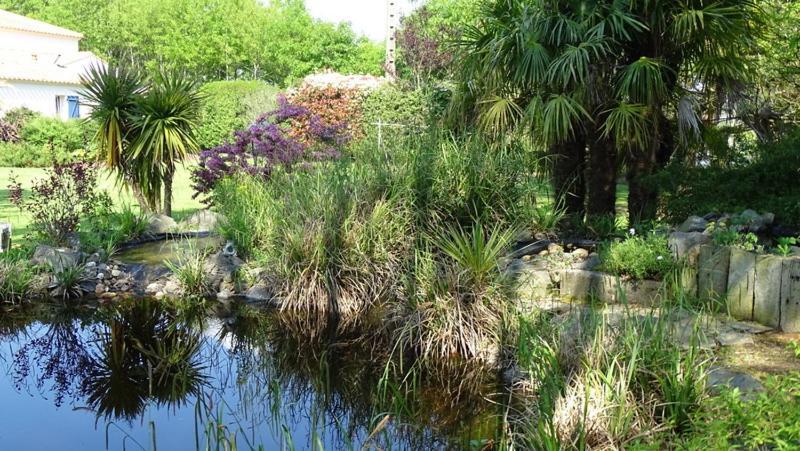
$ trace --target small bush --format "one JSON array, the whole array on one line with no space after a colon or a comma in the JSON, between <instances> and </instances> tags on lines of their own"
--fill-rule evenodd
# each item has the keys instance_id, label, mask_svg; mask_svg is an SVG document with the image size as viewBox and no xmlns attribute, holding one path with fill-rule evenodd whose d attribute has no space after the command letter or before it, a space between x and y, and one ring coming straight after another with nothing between
<instances>
[{"instance_id":1,"label":"small bush","mask_svg":"<svg viewBox=\"0 0 800 451\"><path fill-rule=\"evenodd\" d=\"M675 268L675 264L665 236L650 234L646 236L632 236L623 241L606 244L600 250L600 255L603 270L621 276L626 276L637 280L648 279L656 279L661 280Z\"/></svg>"},{"instance_id":2,"label":"small bush","mask_svg":"<svg viewBox=\"0 0 800 451\"><path fill-rule=\"evenodd\" d=\"M22 301L31 294L35 279L35 274L33 270L26 261L22 261L0 260L0 301L14 303Z\"/></svg>"},{"instance_id":3,"label":"small bush","mask_svg":"<svg viewBox=\"0 0 800 451\"><path fill-rule=\"evenodd\" d=\"M174 273L179 282L181 287L186 295L193 296L205 296L209 294L211 290L211 282L205 266L206 259L209 254L204 250L195 248L190 244L185 252L179 255L177 259L165 262L168 269Z\"/></svg>"},{"instance_id":4,"label":"small bush","mask_svg":"<svg viewBox=\"0 0 800 451\"><path fill-rule=\"evenodd\" d=\"M90 158L93 154L91 143L91 123L75 120L63 121L59 119L39 116L26 117L21 112L19 120L23 125L17 126L18 130L17 138L3 142L0 138L0 167L47 167L57 164L68 164Z\"/></svg>"},{"instance_id":5,"label":"small bush","mask_svg":"<svg viewBox=\"0 0 800 451\"><path fill-rule=\"evenodd\" d=\"M217 81L202 85L201 92L203 96L199 125L197 132L198 143L201 149L208 149L221 145L227 140L232 139L235 131L243 129L251 124L264 113L275 109L277 105L276 98L278 91L276 87L260 81Z\"/></svg>"},{"instance_id":6,"label":"small bush","mask_svg":"<svg viewBox=\"0 0 800 451\"><path fill-rule=\"evenodd\" d=\"M386 125L381 132L388 138L397 134L416 133L428 126L431 119L431 114L428 96L421 90L405 91L393 85L386 85L369 93L363 101L363 129L373 131L377 129L376 123L381 122Z\"/></svg>"},{"instance_id":7,"label":"small bush","mask_svg":"<svg viewBox=\"0 0 800 451\"><path fill-rule=\"evenodd\" d=\"M364 135L362 102L366 94L363 90L332 87L319 88L311 86L303 86L297 91L287 96L287 100L292 104L307 109L311 115L299 115L291 119L292 136L303 141L314 134L315 120L328 125L338 127L352 139L359 139Z\"/></svg>"},{"instance_id":8,"label":"small bush","mask_svg":"<svg viewBox=\"0 0 800 451\"><path fill-rule=\"evenodd\" d=\"M661 194L660 212L663 217L673 223L681 223L687 216L741 211L748 209L775 213L777 223L800 228L800 184L796 183L800 175L800 129L797 129L780 143L759 146L752 160L730 168L710 167L686 167L680 164L674 164L652 179L652 183L660 188Z\"/></svg>"}]
</instances>

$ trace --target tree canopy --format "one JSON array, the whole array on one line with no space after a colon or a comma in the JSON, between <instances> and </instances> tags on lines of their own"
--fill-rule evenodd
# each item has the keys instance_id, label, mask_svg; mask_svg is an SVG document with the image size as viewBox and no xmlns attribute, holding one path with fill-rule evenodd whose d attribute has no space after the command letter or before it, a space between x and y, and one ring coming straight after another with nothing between
<instances>
[{"instance_id":1,"label":"tree canopy","mask_svg":"<svg viewBox=\"0 0 800 451\"><path fill-rule=\"evenodd\" d=\"M275 0L266 5L256 0L0 0L0 8L81 32L85 35L82 47L114 62L137 62L153 73L159 68L176 68L187 71L201 80L211 80L241 78L265 80L274 83L287 84L310 73L327 68L342 72L381 74L383 61L383 47L356 35L348 24L336 25L311 18L302 0Z\"/></svg>"}]
</instances>

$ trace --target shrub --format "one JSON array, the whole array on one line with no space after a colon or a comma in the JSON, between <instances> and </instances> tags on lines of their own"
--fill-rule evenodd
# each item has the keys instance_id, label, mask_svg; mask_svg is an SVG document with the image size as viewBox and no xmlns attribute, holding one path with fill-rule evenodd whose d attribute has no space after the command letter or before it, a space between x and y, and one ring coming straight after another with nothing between
<instances>
[{"instance_id":1,"label":"shrub","mask_svg":"<svg viewBox=\"0 0 800 451\"><path fill-rule=\"evenodd\" d=\"M291 120L292 136L303 141L314 138L315 121L332 126L340 128L353 139L360 139L364 133L362 126L363 122L362 102L366 93L362 90L333 87L331 86L322 88L305 85L295 92L288 95L287 100L292 104L306 109L310 114L293 116Z\"/></svg>"},{"instance_id":2,"label":"shrub","mask_svg":"<svg viewBox=\"0 0 800 451\"><path fill-rule=\"evenodd\" d=\"M0 260L0 301L13 303L21 301L30 295L35 282L35 274L29 264L25 261Z\"/></svg>"},{"instance_id":3,"label":"shrub","mask_svg":"<svg viewBox=\"0 0 800 451\"><path fill-rule=\"evenodd\" d=\"M205 264L208 254L206 250L194 247L190 242L185 251L174 260L166 261L165 264L168 269L174 273L180 284L185 294L195 297L208 295L211 290L211 282Z\"/></svg>"},{"instance_id":4,"label":"shrub","mask_svg":"<svg viewBox=\"0 0 800 451\"><path fill-rule=\"evenodd\" d=\"M289 103L282 97L279 101L279 109L265 114L246 130L236 132L234 141L212 149L201 152L199 166L193 173L194 188L198 195L209 194L222 178L237 174L248 174L268 181L276 169L291 171L299 162L322 161L340 156L340 149L349 139L340 126L330 126L304 108ZM296 138L291 135L292 122L307 119L310 126L307 136L302 140Z\"/></svg>"},{"instance_id":5,"label":"shrub","mask_svg":"<svg viewBox=\"0 0 800 451\"><path fill-rule=\"evenodd\" d=\"M57 165L47 170L45 178L34 181L29 199L24 198L21 185L12 177L9 189L9 199L15 206L28 212L32 218L31 230L49 243L59 245L66 244L71 236L77 231L81 218L90 216L102 205L110 203L107 194L98 192L96 169L87 163L76 163L65 165Z\"/></svg>"},{"instance_id":6,"label":"shrub","mask_svg":"<svg viewBox=\"0 0 800 451\"><path fill-rule=\"evenodd\" d=\"M202 85L201 92L203 98L200 116L199 126L197 130L198 143L201 149L208 149L221 145L227 140L232 139L234 131L244 129L264 113L275 109L276 105L277 88L261 81L217 81Z\"/></svg>"},{"instance_id":7,"label":"shrub","mask_svg":"<svg viewBox=\"0 0 800 451\"><path fill-rule=\"evenodd\" d=\"M20 139L20 133L25 124L31 119L38 116L38 114L26 108L22 107L23 108L17 108L7 111L0 119L0 143L17 143Z\"/></svg>"},{"instance_id":8,"label":"shrub","mask_svg":"<svg viewBox=\"0 0 800 451\"><path fill-rule=\"evenodd\" d=\"M14 120L23 121L18 128L18 139L3 142L0 138L0 166L7 167L48 167L54 164L64 164L76 162L91 156L92 152L89 142L91 125L77 120L63 121L58 119L39 116L28 117L19 112L20 118Z\"/></svg>"},{"instance_id":9,"label":"shrub","mask_svg":"<svg viewBox=\"0 0 800 451\"><path fill-rule=\"evenodd\" d=\"M688 167L678 164L672 165L651 180L661 191L660 215L671 222L680 223L690 215L704 215L711 212L720 213L741 211L751 209L775 213L778 223L800 228L800 185L796 183L800 172L800 130L798 128L779 143L759 146L750 162L729 168L709 167Z\"/></svg>"},{"instance_id":10,"label":"shrub","mask_svg":"<svg viewBox=\"0 0 800 451\"><path fill-rule=\"evenodd\" d=\"M391 137L398 133L417 133L428 125L431 119L431 113L428 101L428 97L422 90L404 91L394 85L384 85L384 86L367 94L363 102L363 126L365 130L375 130L379 121L388 125L382 129L384 136Z\"/></svg>"},{"instance_id":11,"label":"shrub","mask_svg":"<svg viewBox=\"0 0 800 451\"><path fill-rule=\"evenodd\" d=\"M602 269L616 275L627 276L637 280L648 279L662 279L676 267L665 236L653 233L645 236L632 236L623 241L610 243L601 247L600 256L602 263Z\"/></svg>"}]
</instances>

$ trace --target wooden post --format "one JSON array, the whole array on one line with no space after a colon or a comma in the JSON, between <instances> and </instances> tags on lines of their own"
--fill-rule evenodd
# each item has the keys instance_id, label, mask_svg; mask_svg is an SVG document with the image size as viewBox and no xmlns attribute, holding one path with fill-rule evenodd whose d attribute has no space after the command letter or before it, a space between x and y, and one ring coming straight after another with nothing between
<instances>
[{"instance_id":1,"label":"wooden post","mask_svg":"<svg viewBox=\"0 0 800 451\"><path fill-rule=\"evenodd\" d=\"M11 246L11 224L4 223L0 223L0 253L4 253L9 251Z\"/></svg>"},{"instance_id":2,"label":"wooden post","mask_svg":"<svg viewBox=\"0 0 800 451\"><path fill-rule=\"evenodd\" d=\"M399 19L396 0L387 0L387 25L386 48L385 75L388 78L392 80L396 78L396 37L398 27Z\"/></svg>"}]
</instances>

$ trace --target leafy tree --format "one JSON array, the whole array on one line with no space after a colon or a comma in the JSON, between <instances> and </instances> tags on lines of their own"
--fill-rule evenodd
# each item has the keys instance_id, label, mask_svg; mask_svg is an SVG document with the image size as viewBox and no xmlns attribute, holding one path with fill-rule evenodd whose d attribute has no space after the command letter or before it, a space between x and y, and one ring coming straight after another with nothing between
<instances>
[{"instance_id":1,"label":"leafy tree","mask_svg":"<svg viewBox=\"0 0 800 451\"><path fill-rule=\"evenodd\" d=\"M704 117L720 115L727 95L747 79L747 55L753 52L761 13L753 0L694 0L677 2L657 0L496 0L482 7L480 24L466 28L462 44L464 52L460 100L477 113L477 121L487 132L502 133L515 127L548 147L553 159L553 178L559 198L571 213L607 214L614 212L617 169L623 161L630 187L629 208L632 222L655 216L656 193L645 180L668 161L682 144L697 137Z\"/></svg>"}]
</instances>

